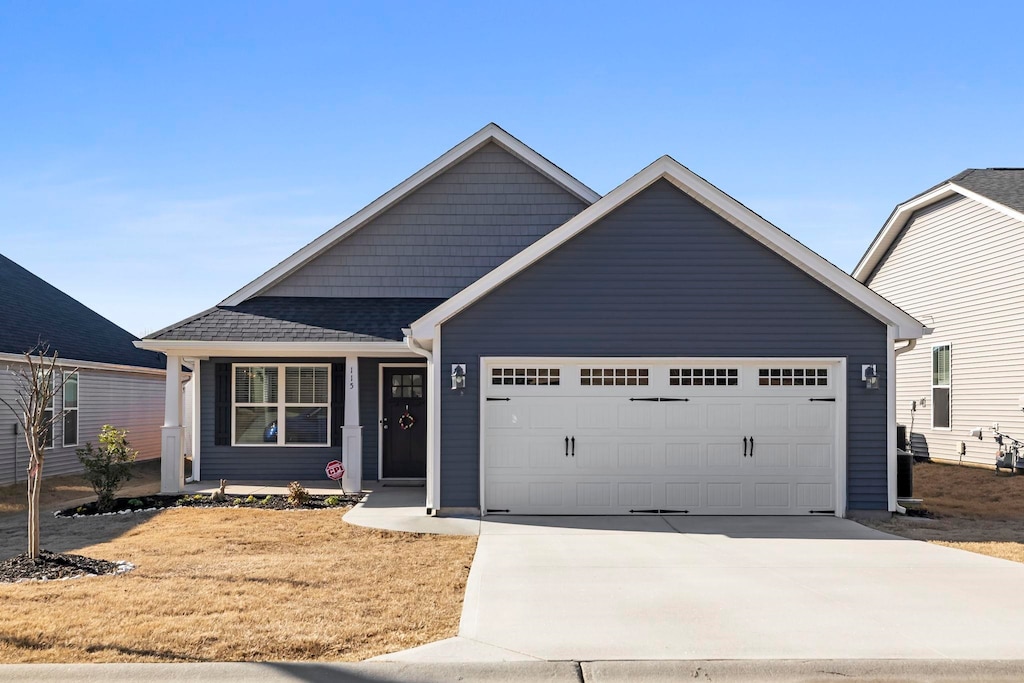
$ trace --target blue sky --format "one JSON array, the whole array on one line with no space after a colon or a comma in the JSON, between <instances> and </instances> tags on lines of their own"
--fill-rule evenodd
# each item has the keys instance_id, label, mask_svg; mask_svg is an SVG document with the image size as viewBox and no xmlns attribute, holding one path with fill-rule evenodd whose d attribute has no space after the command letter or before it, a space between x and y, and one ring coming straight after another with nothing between
<instances>
[{"instance_id":1,"label":"blue sky","mask_svg":"<svg viewBox=\"0 0 1024 683\"><path fill-rule=\"evenodd\" d=\"M1024 166L1024 45L1019 36L1024 3L864 2L526 2L522 3L0 2L0 252L139 336L213 305L492 120L603 194L664 153L672 156L848 271L896 204L967 167Z\"/></svg>"}]
</instances>

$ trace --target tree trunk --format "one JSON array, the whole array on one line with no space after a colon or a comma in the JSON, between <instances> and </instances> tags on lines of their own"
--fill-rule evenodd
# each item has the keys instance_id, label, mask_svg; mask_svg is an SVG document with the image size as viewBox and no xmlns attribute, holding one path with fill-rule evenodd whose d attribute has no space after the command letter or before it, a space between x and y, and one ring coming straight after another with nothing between
<instances>
[{"instance_id":1,"label":"tree trunk","mask_svg":"<svg viewBox=\"0 0 1024 683\"><path fill-rule=\"evenodd\" d=\"M34 463L29 470L28 493L29 514L28 535L28 553L31 558L38 559L40 555L40 520L39 515L41 479L42 467Z\"/></svg>"}]
</instances>

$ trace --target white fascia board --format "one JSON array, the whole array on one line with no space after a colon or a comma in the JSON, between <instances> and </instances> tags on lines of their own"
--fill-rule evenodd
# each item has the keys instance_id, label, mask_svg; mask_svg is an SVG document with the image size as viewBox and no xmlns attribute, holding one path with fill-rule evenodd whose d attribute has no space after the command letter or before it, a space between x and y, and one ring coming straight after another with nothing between
<instances>
[{"instance_id":1,"label":"white fascia board","mask_svg":"<svg viewBox=\"0 0 1024 683\"><path fill-rule=\"evenodd\" d=\"M64 368L91 369L104 371L165 376L167 371L163 369L145 367L80 360L58 357L56 366ZM27 363L23 354L0 353L0 362L9 363Z\"/></svg>"},{"instance_id":2,"label":"white fascia board","mask_svg":"<svg viewBox=\"0 0 1024 683\"><path fill-rule=\"evenodd\" d=\"M220 306L235 306L271 287L341 240L489 142L496 143L588 204L592 204L599 199L600 195L495 124L492 122L398 185L387 192L358 212L325 233L268 271L221 302Z\"/></svg>"},{"instance_id":3,"label":"white fascia board","mask_svg":"<svg viewBox=\"0 0 1024 683\"><path fill-rule=\"evenodd\" d=\"M658 180L665 179L751 237L788 260L834 291L887 324L897 325L899 339L919 338L923 332L923 326L915 319L835 266L734 199L668 156L663 156L574 217L412 324L412 337L419 339L430 339L435 328L498 286L562 245Z\"/></svg>"},{"instance_id":4,"label":"white fascia board","mask_svg":"<svg viewBox=\"0 0 1024 683\"><path fill-rule=\"evenodd\" d=\"M860 282L864 283L902 230L906 223L914 212L930 204L956 194L959 190L954 188L951 183L946 183L925 194L897 206L869 247L862 258L853 271L852 276Z\"/></svg>"},{"instance_id":5,"label":"white fascia board","mask_svg":"<svg viewBox=\"0 0 1024 683\"><path fill-rule=\"evenodd\" d=\"M222 341L156 340L146 339L134 343L137 348L162 352L168 355L193 358L226 357L280 357L341 356L355 354L385 356L403 356L408 357L411 353L404 342L258 342Z\"/></svg>"}]
</instances>

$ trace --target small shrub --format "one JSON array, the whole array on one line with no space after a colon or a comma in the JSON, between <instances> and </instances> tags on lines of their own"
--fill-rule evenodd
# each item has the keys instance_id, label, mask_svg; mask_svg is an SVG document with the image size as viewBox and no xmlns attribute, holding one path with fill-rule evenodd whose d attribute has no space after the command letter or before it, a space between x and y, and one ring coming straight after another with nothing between
<instances>
[{"instance_id":1,"label":"small shrub","mask_svg":"<svg viewBox=\"0 0 1024 683\"><path fill-rule=\"evenodd\" d=\"M291 481L288 486L289 493L288 496L288 503L294 507L301 507L308 502L310 495L306 489L297 481Z\"/></svg>"},{"instance_id":2,"label":"small shrub","mask_svg":"<svg viewBox=\"0 0 1024 683\"><path fill-rule=\"evenodd\" d=\"M247 504L254 504L257 502L257 498L253 495L251 493L246 499L245 497L244 502Z\"/></svg>"},{"instance_id":3,"label":"small shrub","mask_svg":"<svg viewBox=\"0 0 1024 683\"><path fill-rule=\"evenodd\" d=\"M137 498L133 498L128 501L128 506L135 508L141 508L143 505L143 501Z\"/></svg>"},{"instance_id":4,"label":"small shrub","mask_svg":"<svg viewBox=\"0 0 1024 683\"><path fill-rule=\"evenodd\" d=\"M131 447L126 438L127 430L120 430L110 425L103 425L99 437L100 449L93 449L92 443L87 443L85 448L76 450L79 459L85 468L84 477L97 495L97 510L102 513L112 511L114 507L114 495L119 488L132 477L132 467L138 452Z\"/></svg>"},{"instance_id":5,"label":"small shrub","mask_svg":"<svg viewBox=\"0 0 1024 683\"><path fill-rule=\"evenodd\" d=\"M259 501L258 505L266 506L270 505L273 501L273 496L268 494L264 498Z\"/></svg>"},{"instance_id":6,"label":"small shrub","mask_svg":"<svg viewBox=\"0 0 1024 683\"><path fill-rule=\"evenodd\" d=\"M84 506L80 506L76 508L76 513L79 514L84 514L87 510L88 509Z\"/></svg>"},{"instance_id":7,"label":"small shrub","mask_svg":"<svg viewBox=\"0 0 1024 683\"><path fill-rule=\"evenodd\" d=\"M342 503L342 499L336 495L331 495L324 500L325 504L332 507L340 505Z\"/></svg>"}]
</instances>

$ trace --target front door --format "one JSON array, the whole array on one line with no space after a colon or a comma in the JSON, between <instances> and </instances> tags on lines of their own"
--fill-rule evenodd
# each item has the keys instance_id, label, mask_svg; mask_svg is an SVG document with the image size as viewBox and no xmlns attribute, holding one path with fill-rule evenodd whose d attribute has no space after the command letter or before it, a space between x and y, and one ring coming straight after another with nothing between
<instances>
[{"instance_id":1,"label":"front door","mask_svg":"<svg viewBox=\"0 0 1024 683\"><path fill-rule=\"evenodd\" d=\"M426 386L426 369L421 367L385 367L383 371L382 440L382 478L426 478L427 415Z\"/></svg>"}]
</instances>

